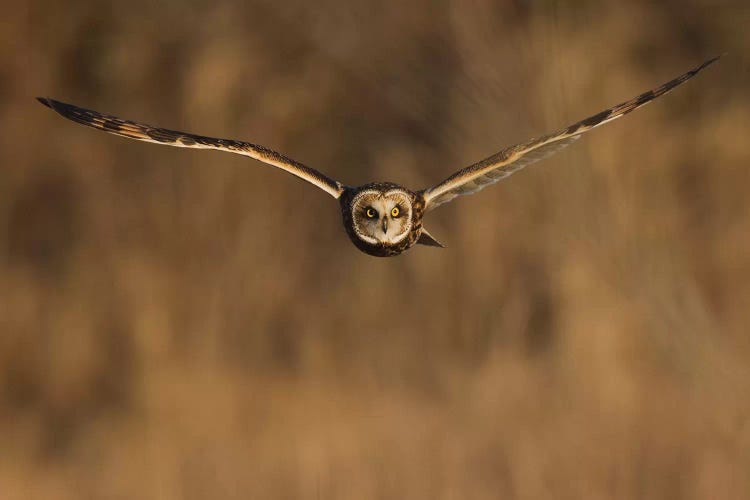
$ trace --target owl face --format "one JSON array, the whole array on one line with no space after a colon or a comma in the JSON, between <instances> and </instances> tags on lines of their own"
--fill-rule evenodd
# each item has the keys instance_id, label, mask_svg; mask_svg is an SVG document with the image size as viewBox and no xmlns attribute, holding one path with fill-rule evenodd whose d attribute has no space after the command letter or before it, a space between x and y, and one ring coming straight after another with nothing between
<instances>
[{"instance_id":1,"label":"owl face","mask_svg":"<svg viewBox=\"0 0 750 500\"><path fill-rule=\"evenodd\" d=\"M392 245L400 242L409 235L412 227L412 207L411 198L405 190L399 189L391 189L384 191L372 189L362 191L355 196L351 203L352 218L354 233L361 240L372 245Z\"/></svg>"}]
</instances>

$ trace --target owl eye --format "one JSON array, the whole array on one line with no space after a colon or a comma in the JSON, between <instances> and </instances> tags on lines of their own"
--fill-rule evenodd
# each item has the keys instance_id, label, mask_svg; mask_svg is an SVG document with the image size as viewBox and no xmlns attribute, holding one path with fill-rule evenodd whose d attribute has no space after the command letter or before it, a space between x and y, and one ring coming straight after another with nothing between
<instances>
[{"instance_id":1,"label":"owl eye","mask_svg":"<svg viewBox=\"0 0 750 500\"><path fill-rule=\"evenodd\" d=\"M367 208L365 214L366 212L366 216L371 219L376 217L377 213L373 208Z\"/></svg>"},{"instance_id":2,"label":"owl eye","mask_svg":"<svg viewBox=\"0 0 750 500\"><path fill-rule=\"evenodd\" d=\"M392 208L391 212L392 218L393 216L395 218L399 216L400 212L399 208L396 206Z\"/></svg>"}]
</instances>

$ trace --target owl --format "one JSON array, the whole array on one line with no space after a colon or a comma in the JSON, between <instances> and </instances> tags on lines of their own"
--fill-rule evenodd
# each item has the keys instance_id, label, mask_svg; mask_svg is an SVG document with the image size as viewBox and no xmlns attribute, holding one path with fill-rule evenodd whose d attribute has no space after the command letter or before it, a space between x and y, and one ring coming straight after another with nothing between
<instances>
[{"instance_id":1,"label":"owl","mask_svg":"<svg viewBox=\"0 0 750 500\"><path fill-rule=\"evenodd\" d=\"M456 197L475 193L529 165L545 158L574 142L584 133L623 116L671 90L694 76L719 58L715 57L680 76L652 90L552 133L510 147L456 172L438 184L424 190L411 190L397 184L388 182L375 182L356 187L349 186L331 178L316 170L263 146L241 141L208 137L156 127L104 114L47 98L37 98L40 102L72 121L123 137L172 146L223 151L247 156L281 169L316 186L338 200L346 233L356 247L367 254L380 257L395 256L417 244L438 247L444 246L423 227L423 219L426 213Z\"/></svg>"}]
</instances>

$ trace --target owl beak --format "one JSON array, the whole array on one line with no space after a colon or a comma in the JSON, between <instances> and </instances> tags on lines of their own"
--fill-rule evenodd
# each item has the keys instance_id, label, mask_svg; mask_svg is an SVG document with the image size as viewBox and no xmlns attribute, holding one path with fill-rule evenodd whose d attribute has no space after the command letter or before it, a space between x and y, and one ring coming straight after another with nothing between
<instances>
[{"instance_id":1,"label":"owl beak","mask_svg":"<svg viewBox=\"0 0 750 500\"><path fill-rule=\"evenodd\" d=\"M384 234L388 233L387 232L388 224L388 219L386 218L384 218L382 224L382 226Z\"/></svg>"}]
</instances>

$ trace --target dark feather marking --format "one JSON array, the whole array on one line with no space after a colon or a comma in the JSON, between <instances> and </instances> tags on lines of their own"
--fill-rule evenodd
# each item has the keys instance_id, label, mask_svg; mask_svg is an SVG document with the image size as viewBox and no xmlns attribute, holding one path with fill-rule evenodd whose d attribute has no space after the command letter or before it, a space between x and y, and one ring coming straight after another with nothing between
<instances>
[{"instance_id":1,"label":"dark feather marking","mask_svg":"<svg viewBox=\"0 0 750 500\"><path fill-rule=\"evenodd\" d=\"M152 139L156 141L161 142L168 143L175 142L175 138L174 134L169 131L162 129L156 128L146 130L146 134Z\"/></svg>"},{"instance_id":2,"label":"dark feather marking","mask_svg":"<svg viewBox=\"0 0 750 500\"><path fill-rule=\"evenodd\" d=\"M121 129L121 125L119 123L112 120L104 120L102 125L104 129L109 130L117 131Z\"/></svg>"},{"instance_id":3,"label":"dark feather marking","mask_svg":"<svg viewBox=\"0 0 750 500\"><path fill-rule=\"evenodd\" d=\"M603 111L583 120L583 121L579 122L580 126L592 127L608 118L613 112L612 109L608 109Z\"/></svg>"},{"instance_id":4,"label":"dark feather marking","mask_svg":"<svg viewBox=\"0 0 750 500\"><path fill-rule=\"evenodd\" d=\"M640 95L635 101L635 106L639 106L643 104L656 97L654 91L650 90Z\"/></svg>"}]
</instances>

